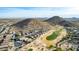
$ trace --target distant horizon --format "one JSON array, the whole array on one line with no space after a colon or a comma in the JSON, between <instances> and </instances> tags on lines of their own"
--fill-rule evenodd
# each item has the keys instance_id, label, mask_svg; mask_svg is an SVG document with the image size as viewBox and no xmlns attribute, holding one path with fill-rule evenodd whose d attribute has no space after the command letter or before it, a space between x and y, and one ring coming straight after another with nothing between
<instances>
[{"instance_id":1,"label":"distant horizon","mask_svg":"<svg viewBox=\"0 0 79 59\"><path fill-rule=\"evenodd\" d=\"M6 19L17 18L52 18L50 17L0 17L2 19ZM79 18L79 17L63 17L59 16L59 17L64 18ZM54 17L53 15L52 17Z\"/></svg>"},{"instance_id":2,"label":"distant horizon","mask_svg":"<svg viewBox=\"0 0 79 59\"><path fill-rule=\"evenodd\" d=\"M45 18L45 17L49 18L55 16L59 16L65 18L73 18L71 17L79 18L79 8L74 7L76 8L68 7L0 7L0 18Z\"/></svg>"}]
</instances>

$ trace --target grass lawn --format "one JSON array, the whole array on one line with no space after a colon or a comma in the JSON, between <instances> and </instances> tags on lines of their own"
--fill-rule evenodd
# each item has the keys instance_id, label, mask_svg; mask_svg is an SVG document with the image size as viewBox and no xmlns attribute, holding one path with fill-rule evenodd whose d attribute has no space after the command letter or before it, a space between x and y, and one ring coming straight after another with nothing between
<instances>
[{"instance_id":1,"label":"grass lawn","mask_svg":"<svg viewBox=\"0 0 79 59\"><path fill-rule=\"evenodd\" d=\"M32 51L34 49L31 48L29 49L28 50L28 51Z\"/></svg>"},{"instance_id":2,"label":"grass lawn","mask_svg":"<svg viewBox=\"0 0 79 59\"><path fill-rule=\"evenodd\" d=\"M46 37L47 40L53 40L57 38L60 33L61 29L59 30L54 32L49 36Z\"/></svg>"}]
</instances>

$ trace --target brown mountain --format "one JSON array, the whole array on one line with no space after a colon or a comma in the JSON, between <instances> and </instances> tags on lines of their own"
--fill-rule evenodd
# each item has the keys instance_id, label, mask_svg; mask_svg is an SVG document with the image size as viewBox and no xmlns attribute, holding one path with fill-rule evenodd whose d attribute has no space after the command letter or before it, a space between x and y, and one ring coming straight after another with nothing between
<instances>
[{"instance_id":1,"label":"brown mountain","mask_svg":"<svg viewBox=\"0 0 79 59\"><path fill-rule=\"evenodd\" d=\"M21 30L19 29L24 30L32 30L36 29L47 30L52 28L52 26L46 22L44 22L34 18L29 18L24 20L23 20L12 25L15 29L16 27L16 30Z\"/></svg>"},{"instance_id":2,"label":"brown mountain","mask_svg":"<svg viewBox=\"0 0 79 59\"><path fill-rule=\"evenodd\" d=\"M57 25L55 24L67 27L70 27L74 25L70 22L68 20L67 22L64 18L57 16L53 16L55 17L52 17L46 20L44 20L52 25Z\"/></svg>"}]
</instances>

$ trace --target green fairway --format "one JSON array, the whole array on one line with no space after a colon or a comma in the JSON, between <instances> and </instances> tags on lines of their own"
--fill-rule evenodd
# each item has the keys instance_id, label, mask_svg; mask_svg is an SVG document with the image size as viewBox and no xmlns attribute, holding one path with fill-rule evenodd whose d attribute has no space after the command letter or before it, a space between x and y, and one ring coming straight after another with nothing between
<instances>
[{"instance_id":1,"label":"green fairway","mask_svg":"<svg viewBox=\"0 0 79 59\"><path fill-rule=\"evenodd\" d=\"M49 36L46 37L47 40L53 40L57 38L60 33L61 29L59 30L54 32Z\"/></svg>"},{"instance_id":2,"label":"green fairway","mask_svg":"<svg viewBox=\"0 0 79 59\"><path fill-rule=\"evenodd\" d=\"M32 51L34 49L29 48L31 49L28 49L28 51Z\"/></svg>"}]
</instances>

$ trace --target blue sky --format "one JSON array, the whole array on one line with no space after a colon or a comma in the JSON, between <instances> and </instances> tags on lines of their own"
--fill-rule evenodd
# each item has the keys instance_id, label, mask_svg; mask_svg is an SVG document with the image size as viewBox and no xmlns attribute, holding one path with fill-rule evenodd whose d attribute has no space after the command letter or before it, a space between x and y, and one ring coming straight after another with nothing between
<instances>
[{"instance_id":1,"label":"blue sky","mask_svg":"<svg viewBox=\"0 0 79 59\"><path fill-rule=\"evenodd\" d=\"M7 18L8 16L8 18L12 17L13 18L18 17L16 18L20 17L24 17L28 18L35 17L46 17L59 16L68 18L71 17L79 17L79 8L73 7L75 8L69 7L0 7L0 17L3 18Z\"/></svg>"}]
</instances>

